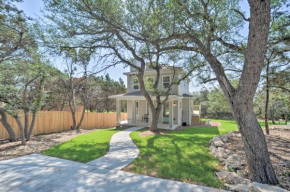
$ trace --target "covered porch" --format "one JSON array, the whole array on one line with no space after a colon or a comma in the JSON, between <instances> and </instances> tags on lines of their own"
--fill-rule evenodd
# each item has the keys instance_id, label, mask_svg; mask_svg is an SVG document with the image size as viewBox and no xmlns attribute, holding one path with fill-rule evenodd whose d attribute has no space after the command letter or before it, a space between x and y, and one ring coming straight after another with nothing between
<instances>
[{"instance_id":1,"label":"covered porch","mask_svg":"<svg viewBox=\"0 0 290 192\"><path fill-rule=\"evenodd\" d=\"M121 95L117 95L115 96L111 96L111 98L115 98L116 100L117 125L138 126L150 127L152 120L152 116L151 112L149 108L149 104L143 96L136 96L132 97ZM173 130L185 123L187 125L191 124L191 103L192 97L181 97L177 95L170 95L168 100L163 104L162 109L159 115L157 127L161 129ZM127 119L122 121L121 120L121 101L125 101L123 100L127 101ZM153 100L153 101L156 106L156 101Z\"/></svg>"}]
</instances>

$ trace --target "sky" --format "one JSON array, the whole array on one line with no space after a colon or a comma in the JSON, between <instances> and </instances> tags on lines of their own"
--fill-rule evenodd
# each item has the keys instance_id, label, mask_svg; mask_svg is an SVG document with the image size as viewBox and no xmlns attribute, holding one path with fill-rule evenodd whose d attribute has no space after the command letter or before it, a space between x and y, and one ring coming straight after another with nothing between
<instances>
[{"instance_id":1,"label":"sky","mask_svg":"<svg viewBox=\"0 0 290 192\"><path fill-rule=\"evenodd\" d=\"M23 2L19 3L17 3L17 7L21 10L23 10L26 15L32 18L36 18L42 15L41 11L44 7L43 1L41 0L23 0ZM126 84L127 84L126 77L123 73L129 71L129 67L125 68L121 65L118 65L115 67L110 68L103 73L99 74L101 75L105 75L103 74L107 73L115 80L119 80L117 79L122 78L125 83ZM210 85L201 85L196 81L193 78L189 86L190 92L197 91L198 91L204 87L208 87ZM59 69L63 69L63 63L61 59L49 58L54 66L58 68ZM246 13L246 17L249 17L249 7L247 1L248 0L242 0L240 4L240 5L242 9ZM240 32L243 34L247 34L248 32L248 28L246 27Z\"/></svg>"}]
</instances>

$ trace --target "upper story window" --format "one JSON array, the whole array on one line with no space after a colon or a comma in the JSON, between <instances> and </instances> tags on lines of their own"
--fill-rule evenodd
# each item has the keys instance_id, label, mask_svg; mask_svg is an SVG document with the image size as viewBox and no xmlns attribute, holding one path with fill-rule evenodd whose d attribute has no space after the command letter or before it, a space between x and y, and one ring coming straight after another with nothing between
<instances>
[{"instance_id":1,"label":"upper story window","mask_svg":"<svg viewBox=\"0 0 290 192\"><path fill-rule=\"evenodd\" d=\"M135 90L139 90L139 83L138 78L133 78L133 89Z\"/></svg>"},{"instance_id":2,"label":"upper story window","mask_svg":"<svg viewBox=\"0 0 290 192\"><path fill-rule=\"evenodd\" d=\"M169 88L170 84L170 76L163 76L163 88Z\"/></svg>"}]
</instances>

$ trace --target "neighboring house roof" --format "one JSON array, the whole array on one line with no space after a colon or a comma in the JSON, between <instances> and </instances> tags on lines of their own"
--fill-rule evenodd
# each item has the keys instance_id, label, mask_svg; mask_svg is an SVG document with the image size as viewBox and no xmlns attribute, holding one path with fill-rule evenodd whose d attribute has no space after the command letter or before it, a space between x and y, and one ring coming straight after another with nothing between
<instances>
[{"instance_id":1,"label":"neighboring house roof","mask_svg":"<svg viewBox=\"0 0 290 192\"><path fill-rule=\"evenodd\" d=\"M124 97L131 98L140 97L144 97L141 92L142 91L136 91L138 92L123 93L125 94L113 95L108 98L126 98ZM177 95L172 94L168 96L170 97L168 98L179 97L185 97L190 98L188 97L193 97L193 96L189 94ZM161 94L161 96L165 97L166 96L165 94ZM152 96L155 96L151 94L149 94Z\"/></svg>"}]
</instances>

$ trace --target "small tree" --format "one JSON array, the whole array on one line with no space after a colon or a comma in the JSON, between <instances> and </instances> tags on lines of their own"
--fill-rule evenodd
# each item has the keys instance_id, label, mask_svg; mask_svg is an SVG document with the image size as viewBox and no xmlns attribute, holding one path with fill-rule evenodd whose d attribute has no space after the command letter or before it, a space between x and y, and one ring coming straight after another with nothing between
<instances>
[{"instance_id":1,"label":"small tree","mask_svg":"<svg viewBox=\"0 0 290 192\"><path fill-rule=\"evenodd\" d=\"M0 101L5 104L2 111L7 113L14 117L17 123L20 130L21 136L22 144L25 145L26 141L30 140L32 132L34 127L36 115L37 111L42 107L45 95L44 88L45 79L49 73L50 68L42 61L40 60L39 55L35 54L30 58L26 60L22 59L12 62L4 62L1 64L0 87ZM20 120L20 119L24 114L24 126ZM32 115L32 119L29 123L29 115L30 111Z\"/></svg>"}]
</instances>

